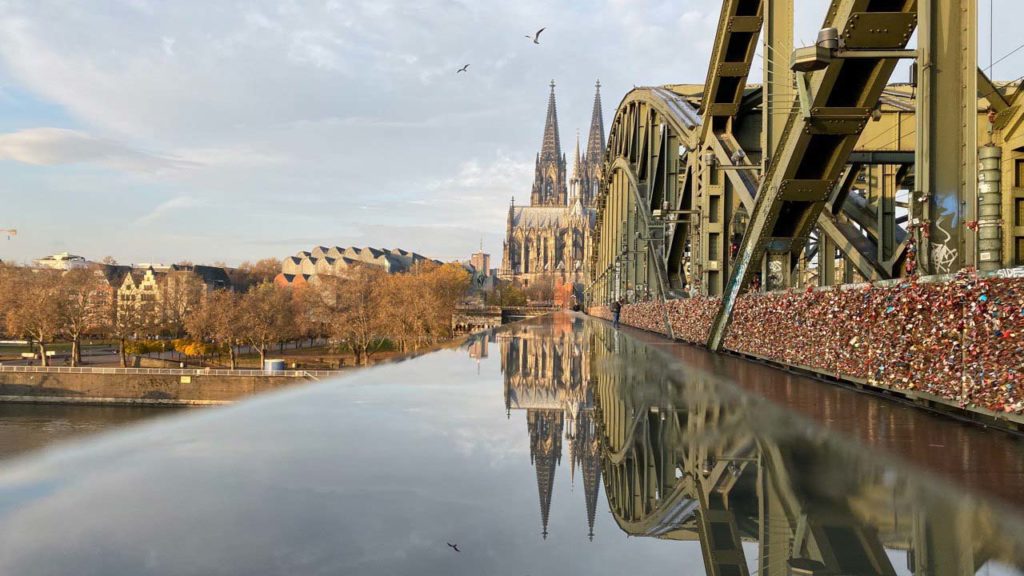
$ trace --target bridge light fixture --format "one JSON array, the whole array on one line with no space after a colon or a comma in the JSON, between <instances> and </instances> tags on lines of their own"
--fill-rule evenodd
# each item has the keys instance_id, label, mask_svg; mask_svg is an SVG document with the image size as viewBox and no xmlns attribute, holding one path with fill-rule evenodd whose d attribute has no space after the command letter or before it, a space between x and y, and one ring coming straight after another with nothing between
<instances>
[{"instance_id":1,"label":"bridge light fixture","mask_svg":"<svg viewBox=\"0 0 1024 576\"><path fill-rule=\"evenodd\" d=\"M801 47L794 50L791 59L791 70L800 73L806 73L824 69L828 67L832 60L831 50L821 45Z\"/></svg>"},{"instance_id":2,"label":"bridge light fixture","mask_svg":"<svg viewBox=\"0 0 1024 576\"><path fill-rule=\"evenodd\" d=\"M840 48L840 39L838 29L834 27L820 29L816 39L815 46L819 46L829 50L835 50Z\"/></svg>"}]
</instances>

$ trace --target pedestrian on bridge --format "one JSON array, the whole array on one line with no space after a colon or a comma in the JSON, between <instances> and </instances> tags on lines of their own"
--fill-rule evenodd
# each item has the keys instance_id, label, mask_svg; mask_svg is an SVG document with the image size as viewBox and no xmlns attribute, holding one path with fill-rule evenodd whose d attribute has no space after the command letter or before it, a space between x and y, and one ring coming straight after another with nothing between
<instances>
[{"instance_id":1,"label":"pedestrian on bridge","mask_svg":"<svg viewBox=\"0 0 1024 576\"><path fill-rule=\"evenodd\" d=\"M613 326L615 329L619 328L620 317L622 305L624 299L620 298L620 299L615 301L611 304L610 308L613 314Z\"/></svg>"}]
</instances>

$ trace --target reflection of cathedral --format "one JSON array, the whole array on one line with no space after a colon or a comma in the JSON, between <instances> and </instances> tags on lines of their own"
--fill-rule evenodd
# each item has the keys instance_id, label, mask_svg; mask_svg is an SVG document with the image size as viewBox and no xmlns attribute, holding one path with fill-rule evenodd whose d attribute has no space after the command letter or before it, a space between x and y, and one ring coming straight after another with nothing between
<instances>
[{"instance_id":1,"label":"reflection of cathedral","mask_svg":"<svg viewBox=\"0 0 1024 576\"><path fill-rule=\"evenodd\" d=\"M571 481L575 485L577 467L581 472L588 526L588 535L592 539L601 474L600 448L593 412L593 394L589 384L589 366L585 361L587 344L579 331L573 331L571 318L566 317L563 325L554 325L553 334L545 326L542 334L533 334L530 326L498 334L501 350L506 410L525 410L530 443L531 464L535 467L538 486L543 536L547 537L550 506L556 469L561 463L563 440L567 446Z\"/></svg>"},{"instance_id":2,"label":"reflection of cathedral","mask_svg":"<svg viewBox=\"0 0 1024 576\"><path fill-rule=\"evenodd\" d=\"M591 240L591 229L595 220L595 203L602 175L605 140L598 82L586 152L581 155L578 135L571 178L567 181L565 155L561 152L553 81L552 83L541 151L536 158L535 177L529 206L516 206L514 202L509 209L502 263L499 274L503 279L521 280L526 284L545 277L569 283L582 282L584 256Z\"/></svg>"}]
</instances>

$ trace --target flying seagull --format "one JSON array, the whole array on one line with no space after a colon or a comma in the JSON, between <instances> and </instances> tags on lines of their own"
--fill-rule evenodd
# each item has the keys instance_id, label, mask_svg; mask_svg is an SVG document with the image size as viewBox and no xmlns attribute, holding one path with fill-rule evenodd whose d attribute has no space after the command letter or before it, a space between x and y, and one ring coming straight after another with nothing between
<instances>
[{"instance_id":1,"label":"flying seagull","mask_svg":"<svg viewBox=\"0 0 1024 576\"><path fill-rule=\"evenodd\" d=\"M458 545L456 544L447 543L447 545L453 549L457 552L460 552L459 548L458 550Z\"/></svg>"},{"instance_id":2,"label":"flying seagull","mask_svg":"<svg viewBox=\"0 0 1024 576\"><path fill-rule=\"evenodd\" d=\"M547 28L543 27L537 31L534 35L525 35L526 38L531 38L535 44L539 44L539 37L542 32Z\"/></svg>"},{"instance_id":3,"label":"flying seagull","mask_svg":"<svg viewBox=\"0 0 1024 576\"><path fill-rule=\"evenodd\" d=\"M467 72L470 65L471 64L465 64L463 67L457 70L457 73Z\"/></svg>"}]
</instances>

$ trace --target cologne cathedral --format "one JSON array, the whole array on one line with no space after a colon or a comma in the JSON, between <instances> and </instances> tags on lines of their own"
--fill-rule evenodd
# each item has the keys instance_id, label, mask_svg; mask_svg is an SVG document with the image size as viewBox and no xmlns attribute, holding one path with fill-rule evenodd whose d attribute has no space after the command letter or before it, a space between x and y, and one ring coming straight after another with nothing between
<instances>
[{"instance_id":1,"label":"cologne cathedral","mask_svg":"<svg viewBox=\"0 0 1024 576\"><path fill-rule=\"evenodd\" d=\"M565 154L561 151L554 87L552 81L541 150L536 159L535 178L528 206L516 206L514 198L509 209L502 262L498 277L526 284L545 277L582 288L584 261L596 215L595 204L602 177L605 141L599 81L596 86L591 124L585 153L581 155L579 138L577 134L571 178L567 179Z\"/></svg>"}]
</instances>

